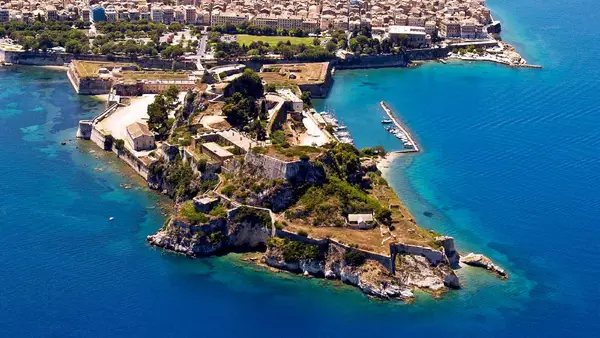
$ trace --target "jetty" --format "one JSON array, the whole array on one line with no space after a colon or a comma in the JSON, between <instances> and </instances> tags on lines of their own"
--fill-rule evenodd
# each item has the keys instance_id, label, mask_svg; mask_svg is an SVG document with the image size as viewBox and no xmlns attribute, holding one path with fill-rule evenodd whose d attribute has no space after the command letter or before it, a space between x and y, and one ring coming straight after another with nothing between
<instances>
[{"instance_id":1,"label":"jetty","mask_svg":"<svg viewBox=\"0 0 600 338\"><path fill-rule=\"evenodd\" d=\"M402 125L395 116L392 111L384 101L381 101L380 104L382 108L393 122L396 127L400 132L405 135L406 139L404 143L404 149L396 152L401 153L406 153L419 152L420 150L417 144L414 139L408 131ZM408 144L408 148L406 147Z\"/></svg>"}]
</instances>

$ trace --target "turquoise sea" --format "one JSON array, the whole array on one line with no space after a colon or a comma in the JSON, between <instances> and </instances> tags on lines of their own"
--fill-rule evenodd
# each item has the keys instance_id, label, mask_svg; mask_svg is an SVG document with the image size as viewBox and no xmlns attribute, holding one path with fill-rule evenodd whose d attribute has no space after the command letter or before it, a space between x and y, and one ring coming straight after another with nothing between
<instances>
[{"instance_id":1,"label":"turquoise sea","mask_svg":"<svg viewBox=\"0 0 600 338\"><path fill-rule=\"evenodd\" d=\"M349 126L359 147L382 144L391 150L401 145L382 130L380 100L388 102L416 137L424 152L399 158L390 169L391 183L422 225L456 237L461 252L479 251L493 258L512 275L508 281L500 281L482 270L460 269L465 288L437 300L421 294L415 304L372 301L353 288L325 281L267 272L240 262L236 255L194 261L147 247L145 237L160 227L164 219L156 205L162 199L123 173L117 159L73 138L77 121L95 115L102 105L91 98L75 95L63 72L23 67L0 70L0 237L0 337L164 336L332 337L424 335L467 336L594 336L600 328L600 293L595 283L600 277L600 187L600 104L600 47L594 41L600 33L598 1L489 0L488 4L504 25L504 39L516 45L530 63L544 64L544 70L512 69L491 64L427 64L416 69L338 71L330 97L316 105L334 109ZM121 183L133 183L131 191L120 187Z\"/></svg>"}]
</instances>

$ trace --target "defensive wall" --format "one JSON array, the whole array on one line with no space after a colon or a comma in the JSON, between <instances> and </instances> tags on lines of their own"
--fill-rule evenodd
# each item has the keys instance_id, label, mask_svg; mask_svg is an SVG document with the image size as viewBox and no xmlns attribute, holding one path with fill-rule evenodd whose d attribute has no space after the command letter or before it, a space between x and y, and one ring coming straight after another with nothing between
<instances>
[{"instance_id":1,"label":"defensive wall","mask_svg":"<svg viewBox=\"0 0 600 338\"><path fill-rule=\"evenodd\" d=\"M82 54L31 52L33 51L23 52L0 50L0 61L9 62L15 64L39 66L62 66L69 63L73 60L97 61L110 62L137 63L140 67L148 69L177 70L197 70L196 64L191 62L185 62L169 59L165 59L142 57L108 56L102 55Z\"/></svg>"}]
</instances>

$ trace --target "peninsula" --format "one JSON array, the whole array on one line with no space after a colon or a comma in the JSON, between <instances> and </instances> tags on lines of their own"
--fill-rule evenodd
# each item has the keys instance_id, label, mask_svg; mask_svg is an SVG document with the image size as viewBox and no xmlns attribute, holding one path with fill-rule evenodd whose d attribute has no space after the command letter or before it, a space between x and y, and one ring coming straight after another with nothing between
<instances>
[{"instance_id":1,"label":"peninsula","mask_svg":"<svg viewBox=\"0 0 600 338\"><path fill-rule=\"evenodd\" d=\"M329 112L316 112L312 107L312 99L328 96L334 69L409 66L413 61L443 59L449 57L497 62L513 66L529 66L513 49L499 38L500 24L493 20L483 1L362 1L337 3L311 0L296 2L252 2L252 6L227 1L173 6L137 3L92 5L80 2L57 9L54 5L35 9L33 16L25 4L10 2L10 8L0 8L0 60L4 63L67 66L67 75L78 94L107 95L106 109L93 119L80 121L76 137L90 140L103 149L113 152L147 181L149 187L172 197L175 209L158 232L146 238L151 245L197 258L234 252L261 252L260 263L277 269L341 281L356 286L371 296L389 299L412 299L417 288L436 296L462 285L455 271L462 263L487 269L504 279L508 274L480 253L461 257L452 238L421 227L389 186L378 166L393 152L418 152L420 148L386 103L380 104L393 126L385 127L401 140L399 149L355 148L350 132Z\"/></svg>"},{"instance_id":2,"label":"peninsula","mask_svg":"<svg viewBox=\"0 0 600 338\"><path fill-rule=\"evenodd\" d=\"M382 147L358 150L343 126L328 112L319 113L312 109L312 93L322 95L331 81L330 63L300 63L263 66L260 73L239 65L215 67L197 79L193 73L171 72L170 76L188 76L186 80L164 80L164 71L139 70L134 64L73 61L67 73L78 93L109 92L106 110L93 119L80 121L77 137L91 140L103 149L114 152L145 179L150 187L173 198L175 205L173 213L158 232L148 237L148 242L155 246L194 257L225 254L229 252L262 252L260 263L274 268L319 277L335 279L357 286L367 294L381 298L412 299L416 288L427 291L436 296L462 285L453 269L460 268L460 257L452 238L419 227L408 210L396 196L377 166L387 155ZM471 255L465 263L488 268L505 277L505 273L483 256ZM409 134L410 151L418 151L418 147ZM397 122L390 108L382 104L388 114Z\"/></svg>"}]
</instances>

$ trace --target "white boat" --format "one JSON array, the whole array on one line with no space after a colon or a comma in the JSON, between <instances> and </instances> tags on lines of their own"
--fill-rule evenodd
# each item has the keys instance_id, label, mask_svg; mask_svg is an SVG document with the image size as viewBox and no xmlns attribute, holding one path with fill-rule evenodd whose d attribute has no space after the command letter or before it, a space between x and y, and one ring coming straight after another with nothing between
<instances>
[{"instance_id":1,"label":"white boat","mask_svg":"<svg viewBox=\"0 0 600 338\"><path fill-rule=\"evenodd\" d=\"M383 124L388 124L393 123L393 120L389 119L384 119L380 122Z\"/></svg>"}]
</instances>

